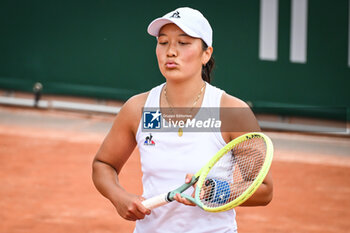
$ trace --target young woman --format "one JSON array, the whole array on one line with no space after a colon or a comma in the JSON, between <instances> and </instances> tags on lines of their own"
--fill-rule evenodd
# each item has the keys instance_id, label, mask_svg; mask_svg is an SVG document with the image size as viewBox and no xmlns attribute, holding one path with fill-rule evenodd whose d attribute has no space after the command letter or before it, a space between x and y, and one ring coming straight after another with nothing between
<instances>
[{"instance_id":1,"label":"young woman","mask_svg":"<svg viewBox=\"0 0 350 233\"><path fill-rule=\"evenodd\" d=\"M156 54L160 71L165 78L166 82L145 93L134 96L127 101L117 116L111 129L100 148L93 162L93 180L96 187L116 208L119 215L127 220L136 221L135 233L158 232L237 232L234 210L218 213L210 213L204 211L179 195L175 197L176 201L150 211L141 204L144 199L166 192L172 187L176 187L182 184L184 179L189 182L191 175L198 170L222 147L227 143L243 133L255 131L260 131L257 121L247 105L242 101L209 84L210 80L210 73L214 64L212 56L212 30L209 23L199 11L189 8L179 8L152 22L147 29L149 33L157 38ZM225 121L234 126L231 131L225 130L221 132L187 132L180 128L174 132L144 132L141 116L143 107L149 107L174 111L179 107L191 110L195 109L210 108L244 109L246 111L233 111L225 116ZM143 176L143 196L135 195L124 190L118 182L118 175L137 144L140 153ZM266 205L272 200L272 179L269 173L263 183L252 197L242 204L248 206Z\"/></svg>"}]
</instances>

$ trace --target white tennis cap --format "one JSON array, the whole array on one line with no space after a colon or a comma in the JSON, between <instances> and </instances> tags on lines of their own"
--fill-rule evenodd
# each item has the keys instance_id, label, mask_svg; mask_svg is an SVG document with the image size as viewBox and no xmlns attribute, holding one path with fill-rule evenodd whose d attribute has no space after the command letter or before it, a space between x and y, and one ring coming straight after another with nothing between
<instances>
[{"instance_id":1,"label":"white tennis cap","mask_svg":"<svg viewBox=\"0 0 350 233\"><path fill-rule=\"evenodd\" d=\"M150 35L157 37L161 28L165 25L171 23L175 24L185 32L189 36L197 38L201 38L208 46L212 46L212 29L209 23L205 17L197 10L187 7L182 7L168 13L162 17L156 19L151 22L147 30Z\"/></svg>"}]
</instances>

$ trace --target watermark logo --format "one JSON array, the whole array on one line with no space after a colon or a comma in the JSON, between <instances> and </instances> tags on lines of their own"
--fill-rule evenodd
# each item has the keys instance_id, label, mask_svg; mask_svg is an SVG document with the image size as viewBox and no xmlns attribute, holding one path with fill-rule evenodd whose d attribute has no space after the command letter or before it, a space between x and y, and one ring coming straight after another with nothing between
<instances>
[{"instance_id":1,"label":"watermark logo","mask_svg":"<svg viewBox=\"0 0 350 233\"><path fill-rule=\"evenodd\" d=\"M178 132L179 129L183 130L187 132L205 132L220 131L221 123L217 109L202 109L199 111L201 109L185 108L162 108L161 110L156 108L143 108L142 127L143 132Z\"/></svg>"},{"instance_id":2,"label":"watermark logo","mask_svg":"<svg viewBox=\"0 0 350 233\"><path fill-rule=\"evenodd\" d=\"M243 119L253 119L255 114L267 115L272 114L303 119L305 118L305 124L302 120L297 124L291 124L287 122L279 122L273 119L271 120L262 118L259 122L260 128L271 129L275 129L279 130L283 128L289 129L293 126L293 130L311 132L331 132L349 135L347 123L350 117L346 107L281 107L261 108L255 107L251 109L247 107L241 108L234 107L226 108L220 107L182 108L169 108L150 107L142 109L142 124L141 128L142 132L150 133L169 132L183 133L192 132L250 132L252 129L250 124L239 124ZM324 125L318 126L310 123L310 117L314 117Z\"/></svg>"},{"instance_id":3,"label":"watermark logo","mask_svg":"<svg viewBox=\"0 0 350 233\"><path fill-rule=\"evenodd\" d=\"M161 115L162 115L160 111L158 110L154 111L144 111L143 114L143 128L146 129L160 129L161 127Z\"/></svg>"}]
</instances>

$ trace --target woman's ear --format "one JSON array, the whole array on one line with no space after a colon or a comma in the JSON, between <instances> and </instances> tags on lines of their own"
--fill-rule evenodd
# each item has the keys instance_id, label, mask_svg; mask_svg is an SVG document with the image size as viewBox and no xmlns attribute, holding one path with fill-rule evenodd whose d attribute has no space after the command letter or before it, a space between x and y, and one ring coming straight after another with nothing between
<instances>
[{"instance_id":1,"label":"woman's ear","mask_svg":"<svg viewBox=\"0 0 350 233\"><path fill-rule=\"evenodd\" d=\"M213 47L208 47L204 52L203 50L202 60L202 64L205 66L210 59L212 55L213 51Z\"/></svg>"}]
</instances>

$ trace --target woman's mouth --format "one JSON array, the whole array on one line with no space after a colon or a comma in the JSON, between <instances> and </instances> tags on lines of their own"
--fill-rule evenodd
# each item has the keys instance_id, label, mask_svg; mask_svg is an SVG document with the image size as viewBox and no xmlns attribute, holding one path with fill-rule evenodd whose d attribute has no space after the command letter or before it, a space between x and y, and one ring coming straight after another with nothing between
<instances>
[{"instance_id":1,"label":"woman's mouth","mask_svg":"<svg viewBox=\"0 0 350 233\"><path fill-rule=\"evenodd\" d=\"M166 67L171 69L172 68L176 68L178 64L174 62L166 62L165 67L166 65Z\"/></svg>"}]
</instances>

